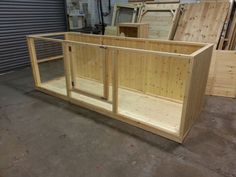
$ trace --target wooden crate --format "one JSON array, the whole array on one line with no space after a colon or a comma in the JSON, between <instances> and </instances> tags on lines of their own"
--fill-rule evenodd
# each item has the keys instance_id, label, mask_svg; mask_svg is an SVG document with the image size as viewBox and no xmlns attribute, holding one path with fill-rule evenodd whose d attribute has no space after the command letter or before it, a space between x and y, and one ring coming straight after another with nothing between
<instances>
[{"instance_id":1,"label":"wooden crate","mask_svg":"<svg viewBox=\"0 0 236 177\"><path fill-rule=\"evenodd\" d=\"M118 34L116 35L121 36L129 37L142 38L147 38L148 36L148 24L142 23L120 23L118 26Z\"/></svg>"},{"instance_id":2,"label":"wooden crate","mask_svg":"<svg viewBox=\"0 0 236 177\"><path fill-rule=\"evenodd\" d=\"M39 35L31 35L27 37L36 89L46 93L69 101L70 102L119 120L181 143L200 114L204 101L204 96L213 46L212 44L195 43L133 38L93 35L68 32L64 33ZM51 56L39 62L37 58L38 51L43 52L42 45L36 45L39 41L49 42L62 45L63 51L63 60L58 60L61 56ZM59 76L57 72L52 74L54 69L57 68L54 64L59 61L64 64L64 75L60 73L63 69L59 69ZM64 35L65 40L60 39L56 39L56 35ZM41 67L50 63L50 67L47 69ZM42 78L47 73L53 75L46 78Z\"/></svg>"}]
</instances>

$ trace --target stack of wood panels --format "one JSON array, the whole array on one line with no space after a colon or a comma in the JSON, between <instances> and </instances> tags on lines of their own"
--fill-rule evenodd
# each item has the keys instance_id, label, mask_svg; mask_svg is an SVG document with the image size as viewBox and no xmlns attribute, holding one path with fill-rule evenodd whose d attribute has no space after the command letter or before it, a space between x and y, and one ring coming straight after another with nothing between
<instances>
[{"instance_id":1,"label":"stack of wood panels","mask_svg":"<svg viewBox=\"0 0 236 177\"><path fill-rule=\"evenodd\" d=\"M174 38L174 40L186 41L211 43L215 44L215 49L235 49L235 40L236 31L235 5L233 2L227 1L213 1L205 0L200 3L188 4L183 4L183 11L179 19L179 20ZM209 95L223 96L230 97L236 97L236 52L232 51L222 50L214 50L210 69L207 87L206 92Z\"/></svg>"},{"instance_id":2,"label":"stack of wood panels","mask_svg":"<svg viewBox=\"0 0 236 177\"><path fill-rule=\"evenodd\" d=\"M230 16L229 14L230 18L230 19L226 38L225 43L226 41L225 49L228 50L232 50L236 49L236 1L235 1L232 6L232 10Z\"/></svg>"}]
</instances>

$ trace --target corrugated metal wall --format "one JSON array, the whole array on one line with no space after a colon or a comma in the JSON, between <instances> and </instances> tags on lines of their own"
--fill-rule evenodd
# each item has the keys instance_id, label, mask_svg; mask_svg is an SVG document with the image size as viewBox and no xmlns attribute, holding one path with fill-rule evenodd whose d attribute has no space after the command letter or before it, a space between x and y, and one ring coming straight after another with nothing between
<instances>
[{"instance_id":1,"label":"corrugated metal wall","mask_svg":"<svg viewBox=\"0 0 236 177\"><path fill-rule=\"evenodd\" d=\"M11 70L29 65L28 49L26 43L26 35L39 33L56 32L66 31L66 25L64 5L64 0L0 0L0 73L6 72Z\"/></svg>"}]
</instances>

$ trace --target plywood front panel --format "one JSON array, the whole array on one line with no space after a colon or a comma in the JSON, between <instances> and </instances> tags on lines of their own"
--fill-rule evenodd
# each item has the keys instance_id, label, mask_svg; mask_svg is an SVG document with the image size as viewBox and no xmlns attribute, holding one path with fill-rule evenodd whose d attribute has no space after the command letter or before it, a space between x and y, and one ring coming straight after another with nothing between
<instances>
[{"instance_id":1,"label":"plywood front panel","mask_svg":"<svg viewBox=\"0 0 236 177\"><path fill-rule=\"evenodd\" d=\"M88 78L98 81L103 81L103 77L104 57L104 49L102 49L98 47L89 46L85 45L79 45L75 44L77 45L72 45L72 60L74 61L73 65L74 65L76 64L77 65L72 67L75 69L76 76Z\"/></svg>"},{"instance_id":2,"label":"plywood front panel","mask_svg":"<svg viewBox=\"0 0 236 177\"><path fill-rule=\"evenodd\" d=\"M181 16L179 21L174 39L175 40L185 41L202 42L212 43L217 44L219 40L222 29L227 15L230 3L228 2L201 2L203 3L185 4L184 7L183 13Z\"/></svg>"}]
</instances>

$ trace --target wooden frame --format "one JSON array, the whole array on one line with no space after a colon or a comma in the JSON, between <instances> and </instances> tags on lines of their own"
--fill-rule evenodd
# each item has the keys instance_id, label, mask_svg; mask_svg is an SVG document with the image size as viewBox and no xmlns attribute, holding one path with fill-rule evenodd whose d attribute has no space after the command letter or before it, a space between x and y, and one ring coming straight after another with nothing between
<instances>
[{"instance_id":1,"label":"wooden frame","mask_svg":"<svg viewBox=\"0 0 236 177\"><path fill-rule=\"evenodd\" d=\"M145 16L149 13L163 14L165 16L160 16L160 19L158 20L160 24L159 26L157 25L155 25L155 30L154 28L153 30L154 26L152 25L156 20L151 19L151 21L149 31L150 38L165 39L170 39L170 40L174 38L174 36L179 18L180 17L181 5L177 3L172 3L170 4L144 4L141 10L140 11L138 18L138 22L141 23L147 23L146 19L145 21ZM172 16L170 22L166 21L166 13L168 13ZM165 30L162 27L170 23L171 23L171 25L166 27ZM167 31L167 34L166 32L164 33L163 31ZM165 21L160 21L163 20Z\"/></svg>"},{"instance_id":2,"label":"wooden frame","mask_svg":"<svg viewBox=\"0 0 236 177\"><path fill-rule=\"evenodd\" d=\"M132 37L143 38L147 38L148 36L148 26L149 26L148 24L140 23L122 23L118 24L118 29L117 36L123 36L120 34L122 34L126 37Z\"/></svg>"},{"instance_id":3,"label":"wooden frame","mask_svg":"<svg viewBox=\"0 0 236 177\"><path fill-rule=\"evenodd\" d=\"M133 11L133 13L131 23L135 23L137 19L138 9L139 11L139 5L135 4L117 4L117 2L114 6L112 20L111 26L115 26L117 25L117 21L119 14L121 8L128 9L132 9Z\"/></svg>"},{"instance_id":4,"label":"wooden frame","mask_svg":"<svg viewBox=\"0 0 236 177\"><path fill-rule=\"evenodd\" d=\"M48 94L67 100L70 102L141 128L159 135L181 143L200 114L204 100L204 95L213 46L210 44L168 41L162 41L147 39L92 35L69 32L64 33L65 40L53 39L53 34L45 35L31 35L27 37L34 79L36 89ZM53 41L61 44L63 48L63 56L65 76L58 78L54 78L45 82L41 82L40 64L37 59L37 50L35 47L35 40ZM52 62L49 60L44 60L46 62Z\"/></svg>"}]
</instances>

